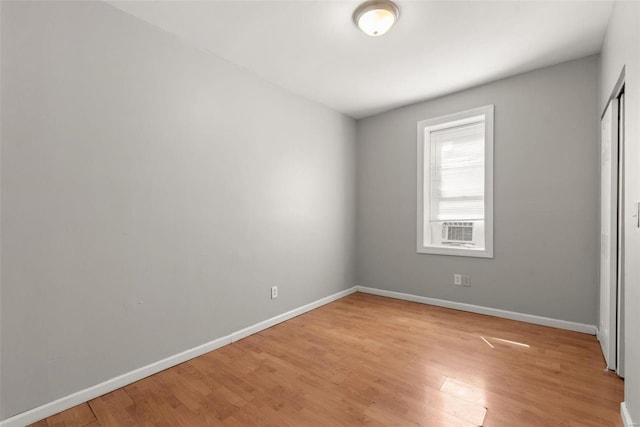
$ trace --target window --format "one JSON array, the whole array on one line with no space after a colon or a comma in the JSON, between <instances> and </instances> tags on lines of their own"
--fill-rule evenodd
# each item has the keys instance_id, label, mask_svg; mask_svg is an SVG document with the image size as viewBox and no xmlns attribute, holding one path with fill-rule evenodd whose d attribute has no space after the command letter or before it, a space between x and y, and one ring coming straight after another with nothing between
<instances>
[{"instance_id":1,"label":"window","mask_svg":"<svg viewBox=\"0 0 640 427\"><path fill-rule=\"evenodd\" d=\"M420 253L493 258L493 202L492 198L493 182L493 105L418 122L418 187L417 250Z\"/></svg>"}]
</instances>

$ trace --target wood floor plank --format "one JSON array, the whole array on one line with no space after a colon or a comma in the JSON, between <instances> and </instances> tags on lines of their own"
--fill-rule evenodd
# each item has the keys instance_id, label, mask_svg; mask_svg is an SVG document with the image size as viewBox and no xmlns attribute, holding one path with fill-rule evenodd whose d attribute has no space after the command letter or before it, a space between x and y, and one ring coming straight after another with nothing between
<instances>
[{"instance_id":1,"label":"wood floor plank","mask_svg":"<svg viewBox=\"0 0 640 427\"><path fill-rule=\"evenodd\" d=\"M132 415L132 409L135 405L123 389L119 389L99 397L88 402L88 403L99 422L104 426L131 425L135 424L135 419Z\"/></svg>"},{"instance_id":2,"label":"wood floor plank","mask_svg":"<svg viewBox=\"0 0 640 427\"><path fill-rule=\"evenodd\" d=\"M356 293L189 361L49 418L36 427L59 425L128 426L329 426L505 426L622 426L618 406L623 399L623 380L607 371L596 338L590 335L370 295Z\"/></svg>"},{"instance_id":3,"label":"wood floor plank","mask_svg":"<svg viewBox=\"0 0 640 427\"><path fill-rule=\"evenodd\" d=\"M83 403L63 412L50 417L46 420L49 427L85 426L97 420L96 417L87 403Z\"/></svg>"}]
</instances>

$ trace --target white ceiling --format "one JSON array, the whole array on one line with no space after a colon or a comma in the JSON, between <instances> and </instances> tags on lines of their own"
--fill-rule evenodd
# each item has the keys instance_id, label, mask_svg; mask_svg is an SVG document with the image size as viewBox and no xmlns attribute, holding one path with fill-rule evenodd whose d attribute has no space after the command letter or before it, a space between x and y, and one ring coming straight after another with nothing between
<instances>
[{"instance_id":1,"label":"white ceiling","mask_svg":"<svg viewBox=\"0 0 640 427\"><path fill-rule=\"evenodd\" d=\"M439 96L490 81L599 52L611 9L612 1L396 1L400 8L400 20L386 36L375 38L367 37L352 24L351 16L359 1L184 1L129 1L113 0L111 4L246 69L286 89L356 118L363 117L414 102Z\"/></svg>"}]
</instances>

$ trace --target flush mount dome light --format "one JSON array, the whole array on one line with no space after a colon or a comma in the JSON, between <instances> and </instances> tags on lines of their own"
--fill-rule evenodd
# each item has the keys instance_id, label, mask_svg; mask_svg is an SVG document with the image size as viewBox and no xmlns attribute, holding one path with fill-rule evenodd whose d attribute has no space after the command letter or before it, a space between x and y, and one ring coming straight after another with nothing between
<instances>
[{"instance_id":1,"label":"flush mount dome light","mask_svg":"<svg viewBox=\"0 0 640 427\"><path fill-rule=\"evenodd\" d=\"M385 34L392 27L399 17L399 10L396 4L388 0L371 0L362 4L354 11L353 18L355 24L367 35L375 37Z\"/></svg>"}]
</instances>

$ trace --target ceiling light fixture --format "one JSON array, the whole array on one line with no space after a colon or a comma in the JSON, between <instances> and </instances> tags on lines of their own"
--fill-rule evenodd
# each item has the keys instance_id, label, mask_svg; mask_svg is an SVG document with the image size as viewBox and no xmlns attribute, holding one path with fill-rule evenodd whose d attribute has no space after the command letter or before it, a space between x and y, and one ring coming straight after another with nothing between
<instances>
[{"instance_id":1,"label":"ceiling light fixture","mask_svg":"<svg viewBox=\"0 0 640 427\"><path fill-rule=\"evenodd\" d=\"M399 17L399 9L396 4L389 0L370 0L357 7L353 14L353 22L366 34L375 37L383 35L392 27Z\"/></svg>"}]
</instances>

